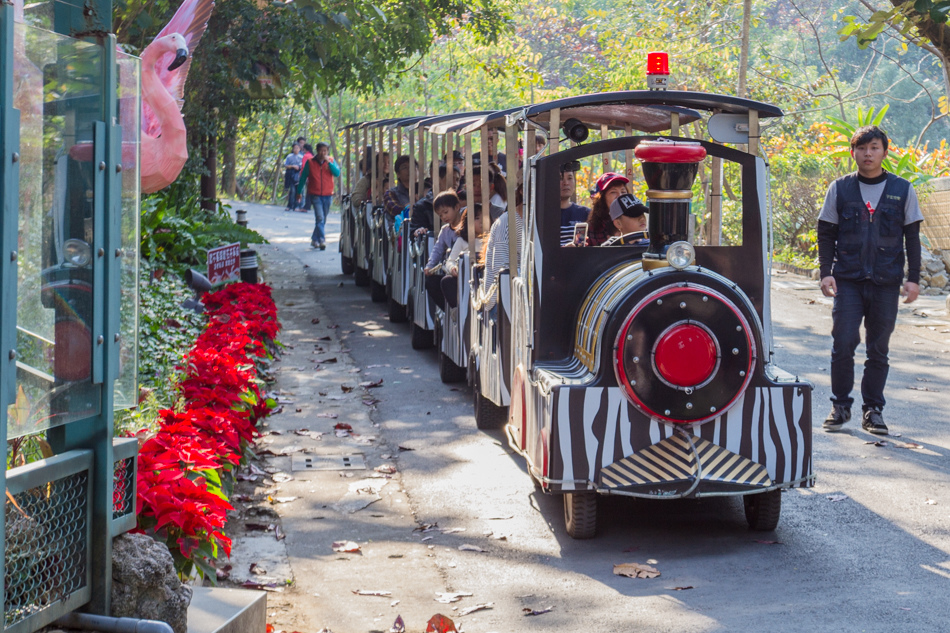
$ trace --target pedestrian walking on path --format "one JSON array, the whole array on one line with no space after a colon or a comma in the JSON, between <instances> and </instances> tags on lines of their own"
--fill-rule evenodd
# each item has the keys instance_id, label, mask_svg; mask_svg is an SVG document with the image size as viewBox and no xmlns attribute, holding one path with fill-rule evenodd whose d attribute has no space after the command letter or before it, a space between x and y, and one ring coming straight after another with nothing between
<instances>
[{"instance_id":1,"label":"pedestrian walking on path","mask_svg":"<svg viewBox=\"0 0 950 633\"><path fill-rule=\"evenodd\" d=\"M296 208L297 187L301 173L303 161L303 157L300 153L301 148L296 142L292 147L292 151L286 158L284 164L285 168L284 189L288 196L287 201L286 211L292 211Z\"/></svg>"},{"instance_id":2,"label":"pedestrian walking on path","mask_svg":"<svg viewBox=\"0 0 950 633\"><path fill-rule=\"evenodd\" d=\"M306 195L305 209L313 208L315 217L315 226L311 238L311 247L325 250L325 224L334 191L334 178L340 175L340 169L333 158L329 156L329 148L327 144L322 142L317 145L316 155L305 163L298 188L298 193L305 191Z\"/></svg>"},{"instance_id":3,"label":"pedestrian walking on path","mask_svg":"<svg viewBox=\"0 0 950 633\"><path fill-rule=\"evenodd\" d=\"M818 237L821 290L825 296L834 297L831 362L832 409L823 424L824 431L835 432L850 420L854 379L854 352L860 341L860 327L863 320L866 331L866 362L861 386L862 404L862 429L874 434L888 435L882 412L885 405L884 390L889 368L888 359L889 339L895 327L902 284L906 303L915 301L919 293L921 254L919 230L923 218L915 191L910 182L884 170L881 165L888 151L888 136L876 125L857 129L850 141L851 153L858 171L835 180L829 188L818 220ZM904 281L905 249L908 272Z\"/></svg>"}]
</instances>

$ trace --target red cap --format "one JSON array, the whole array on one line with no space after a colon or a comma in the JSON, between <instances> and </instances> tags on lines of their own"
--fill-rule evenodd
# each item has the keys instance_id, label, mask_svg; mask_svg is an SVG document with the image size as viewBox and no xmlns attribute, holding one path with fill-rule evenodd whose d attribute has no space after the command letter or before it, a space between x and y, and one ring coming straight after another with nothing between
<instances>
[{"instance_id":1,"label":"red cap","mask_svg":"<svg viewBox=\"0 0 950 633\"><path fill-rule=\"evenodd\" d=\"M611 185L616 183L629 184L630 180L624 176L613 172L606 172L598 179L595 185L594 193L601 193L611 186Z\"/></svg>"},{"instance_id":2,"label":"red cap","mask_svg":"<svg viewBox=\"0 0 950 633\"><path fill-rule=\"evenodd\" d=\"M665 52L649 52L647 56L647 75L669 75L669 55Z\"/></svg>"}]
</instances>

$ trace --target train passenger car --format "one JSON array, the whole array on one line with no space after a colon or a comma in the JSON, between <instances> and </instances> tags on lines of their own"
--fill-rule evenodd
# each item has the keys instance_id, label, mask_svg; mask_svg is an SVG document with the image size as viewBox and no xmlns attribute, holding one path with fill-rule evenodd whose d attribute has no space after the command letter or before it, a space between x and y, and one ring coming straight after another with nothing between
<instances>
[{"instance_id":1,"label":"train passenger car","mask_svg":"<svg viewBox=\"0 0 950 633\"><path fill-rule=\"evenodd\" d=\"M510 445L527 460L529 471L546 492L563 494L566 529L573 538L591 538L597 533L597 495L609 494L662 499L741 495L751 529L773 530L779 521L782 488L813 486L811 450L811 385L773 364L769 297L768 206L768 168L758 153L759 119L783 115L777 107L755 101L705 93L655 90L585 95L528 107L508 118L506 134L510 147L523 135L525 147L532 147L535 129L547 129L551 139L546 151L524 161L524 237L518 244L512 230L510 248L518 264L510 278L510 348L501 336L501 355L510 359L511 397L506 426ZM561 246L560 179L565 165L616 153L635 154L641 163L649 213L649 245ZM740 238L721 238L723 172L728 173L742 199L735 209ZM699 167L709 174L703 200L710 219L698 234L690 206ZM584 143L588 132L618 122L639 133ZM712 140L680 137L684 125L699 119L703 110ZM573 142L562 150L559 130ZM727 147L725 143L748 146L748 151Z\"/></svg>"},{"instance_id":2,"label":"train passenger car","mask_svg":"<svg viewBox=\"0 0 950 633\"><path fill-rule=\"evenodd\" d=\"M357 211L352 203L352 194L354 182L354 175L361 176L361 161L359 148L353 146L358 140L357 129L360 123L353 123L339 129L344 133L345 151L345 160L342 192L341 199L341 215L339 249L341 260L341 270L343 274L349 275L354 273L355 238Z\"/></svg>"},{"instance_id":3,"label":"train passenger car","mask_svg":"<svg viewBox=\"0 0 950 633\"><path fill-rule=\"evenodd\" d=\"M389 118L361 123L358 127L358 136L362 136L363 160L365 171L364 175L369 177L368 195L364 201L354 201L358 207L354 212L353 249L354 257L353 261L355 284L359 286L370 286L373 265L372 248L374 221L374 209L382 202L382 188L389 171L388 153L383 155L382 128L398 119Z\"/></svg>"}]
</instances>

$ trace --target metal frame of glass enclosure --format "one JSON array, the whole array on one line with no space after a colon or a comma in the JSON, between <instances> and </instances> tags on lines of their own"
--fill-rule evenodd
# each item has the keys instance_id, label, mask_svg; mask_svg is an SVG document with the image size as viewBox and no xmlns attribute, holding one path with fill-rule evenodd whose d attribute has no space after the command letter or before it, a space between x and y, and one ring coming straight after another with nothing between
<instances>
[{"instance_id":1,"label":"metal frame of glass enclosure","mask_svg":"<svg viewBox=\"0 0 950 633\"><path fill-rule=\"evenodd\" d=\"M76 608L110 615L112 537L135 526L135 478L137 439L113 441L114 410L137 402L136 357L138 259L140 60L117 52L112 26L112 0L60 0L31 4L24 17L23 7L0 1L0 369L0 411L6 411L7 423L0 426L0 446L13 438L45 430L55 456L0 473L6 494L5 512L0 515L0 530L4 535L3 583L4 631L31 633Z\"/></svg>"}]
</instances>

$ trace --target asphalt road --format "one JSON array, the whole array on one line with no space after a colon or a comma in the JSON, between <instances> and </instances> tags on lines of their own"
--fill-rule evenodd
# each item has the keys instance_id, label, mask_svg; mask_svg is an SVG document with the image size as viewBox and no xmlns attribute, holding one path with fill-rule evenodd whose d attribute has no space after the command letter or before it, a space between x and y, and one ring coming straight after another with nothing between
<instances>
[{"instance_id":1,"label":"asphalt road","mask_svg":"<svg viewBox=\"0 0 950 633\"><path fill-rule=\"evenodd\" d=\"M329 218L327 251L310 250L311 216L258 205L234 205L249 210L249 223L272 242L259 248L285 326L281 339L288 347L277 372L285 409L269 419L263 446L280 455L263 458L257 465L293 475L294 480L277 484L267 477L240 485L249 498L228 528L236 539L231 581L294 582L269 596L269 620L278 630L316 632L325 627L334 632L387 631L399 614L410 631L423 631L430 616L443 612L466 632L513 631L945 631L950 629L950 439L944 400L950 374L950 325L940 296L903 307L891 346L892 361L885 418L894 436L878 447L855 420L837 435L820 431L829 398L830 302L821 297L816 283L790 275L776 275L772 296L777 364L813 382L816 487L784 493L782 520L775 533L749 533L737 499L653 501L607 498L601 506L597 539L575 542L564 531L560 498L540 494L501 433L476 430L468 388L440 383L435 352L411 350L407 325L390 325L383 304L372 304L367 290L340 273L337 245L338 214ZM291 471L291 456L314 458L362 452L367 470ZM652 580L613 576L613 564L647 562L662 573ZM285 540L243 528L261 518L281 525ZM360 553L334 553L333 541L356 541ZM456 603L437 603L437 592L471 592ZM332 426L339 421L353 426L350 437L336 437ZM461 610L487 602L491 608L461 616ZM388 479L372 469L392 465L397 472ZM251 561L266 569L264 576L246 573ZM267 503L266 495L297 498L285 503ZM526 617L523 609L550 609L548 613ZM382 596L355 594L356 590L390 593ZM380 387L358 387L382 379ZM484 552L459 550L467 544Z\"/></svg>"}]
</instances>

